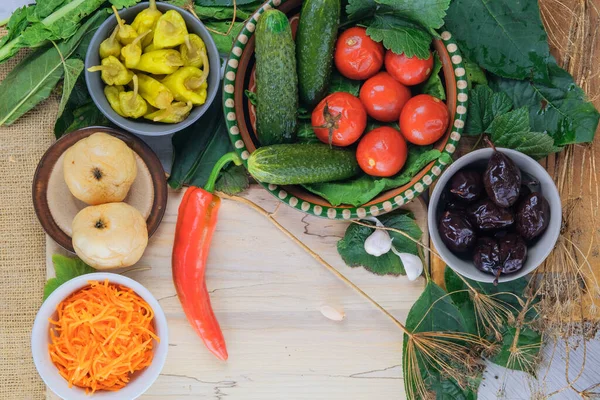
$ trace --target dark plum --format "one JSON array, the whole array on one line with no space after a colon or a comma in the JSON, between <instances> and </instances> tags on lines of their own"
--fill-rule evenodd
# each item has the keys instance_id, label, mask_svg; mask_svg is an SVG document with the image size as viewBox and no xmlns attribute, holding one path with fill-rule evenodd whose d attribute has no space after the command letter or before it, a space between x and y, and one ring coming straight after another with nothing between
<instances>
[{"instance_id":1,"label":"dark plum","mask_svg":"<svg viewBox=\"0 0 600 400\"><path fill-rule=\"evenodd\" d=\"M501 264L500 247L498 241L492 238L486 237L478 238L473 257L473 262L478 269L484 272L496 275L501 271Z\"/></svg>"},{"instance_id":2,"label":"dark plum","mask_svg":"<svg viewBox=\"0 0 600 400\"><path fill-rule=\"evenodd\" d=\"M516 272L522 268L527 258L527 246L522 237L516 234L507 234L507 235L499 239L500 255L502 262L502 273L506 274Z\"/></svg>"},{"instance_id":3,"label":"dark plum","mask_svg":"<svg viewBox=\"0 0 600 400\"><path fill-rule=\"evenodd\" d=\"M479 172L472 170L467 170L463 169L458 172L451 178L449 186L450 188L450 193L458 199L467 202L471 202L478 199L483 191L483 184L481 175Z\"/></svg>"},{"instance_id":4,"label":"dark plum","mask_svg":"<svg viewBox=\"0 0 600 400\"><path fill-rule=\"evenodd\" d=\"M446 211L461 212L463 213L466 212L467 204L461 201L453 199L450 199L450 200L446 202L444 210Z\"/></svg>"},{"instance_id":5,"label":"dark plum","mask_svg":"<svg viewBox=\"0 0 600 400\"><path fill-rule=\"evenodd\" d=\"M489 161L483 176L484 187L490 199L497 205L501 207L509 207L516 203L519 197L521 186L521 172L517 165L506 155L494 149L492 156Z\"/></svg>"},{"instance_id":6,"label":"dark plum","mask_svg":"<svg viewBox=\"0 0 600 400\"><path fill-rule=\"evenodd\" d=\"M467 215L471 223L475 228L486 231L509 228L514 222L514 217L510 209L498 207L491 199L484 199L471 206L467 209Z\"/></svg>"},{"instance_id":7,"label":"dark plum","mask_svg":"<svg viewBox=\"0 0 600 400\"><path fill-rule=\"evenodd\" d=\"M534 192L525 197L522 202L518 205L516 213L516 227L517 231L525 240L530 241L537 237L545 231L549 224L550 218L550 207L548 202L540 192Z\"/></svg>"},{"instance_id":8,"label":"dark plum","mask_svg":"<svg viewBox=\"0 0 600 400\"><path fill-rule=\"evenodd\" d=\"M463 213L445 211L439 223L439 232L442 240L450 250L460 253L464 252L472 248L476 241L476 234L471 224Z\"/></svg>"}]
</instances>

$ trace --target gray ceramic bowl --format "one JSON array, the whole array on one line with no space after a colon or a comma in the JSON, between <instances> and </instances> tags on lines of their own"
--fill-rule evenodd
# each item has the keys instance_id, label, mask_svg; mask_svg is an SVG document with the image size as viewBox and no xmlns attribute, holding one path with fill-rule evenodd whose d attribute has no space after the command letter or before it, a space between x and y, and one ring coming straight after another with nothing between
<instances>
[{"instance_id":1,"label":"gray ceramic bowl","mask_svg":"<svg viewBox=\"0 0 600 400\"><path fill-rule=\"evenodd\" d=\"M560 196L552 178L538 162L524 154L510 149L498 148L498 150L509 156L525 174L529 175L539 181L539 190L549 202L551 214L550 222L548 228L532 245L528 246L528 253L526 262L522 269L512 274L500 275L499 282L505 282L517 279L535 270L547 257L554 247L560 233L562 213ZM495 276L479 271L470 259L463 259L457 256L448 249L442 241L438 231L438 223L443 209L444 195L444 189L453 175L460 170L467 167L483 171L493 152L492 148L487 148L471 152L455 161L440 177L430 199L428 214L428 224L431 239L437 251L448 266L458 273L468 278L478 281L492 283Z\"/></svg>"},{"instance_id":2,"label":"gray ceramic bowl","mask_svg":"<svg viewBox=\"0 0 600 400\"><path fill-rule=\"evenodd\" d=\"M189 32L199 35L206 45L210 66L210 72L208 78L208 90L205 104L194 107L187 118L182 122L175 124L161 124L142 119L135 120L121 117L112 109L103 92L105 85L99 72L88 72L87 68L100 64L100 59L98 51L101 42L107 38L113 30L117 23L115 17L111 15L98 29L92 38L85 58L85 77L88 89L95 104L108 119L120 127L128 131L139 135L152 137L170 135L187 127L199 119L208 109L215 97L220 84L220 60L217 48L209 32L203 24L190 13L178 7L169 4L158 2L156 7L161 11L176 10L181 14L187 25ZM149 3L144 2L129 8L120 10L119 15L130 24L137 14L148 7Z\"/></svg>"}]
</instances>

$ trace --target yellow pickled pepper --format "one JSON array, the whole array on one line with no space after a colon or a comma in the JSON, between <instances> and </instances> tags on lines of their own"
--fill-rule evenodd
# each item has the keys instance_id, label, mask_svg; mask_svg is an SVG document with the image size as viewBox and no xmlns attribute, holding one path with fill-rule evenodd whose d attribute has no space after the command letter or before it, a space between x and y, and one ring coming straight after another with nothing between
<instances>
[{"instance_id":1,"label":"yellow pickled pepper","mask_svg":"<svg viewBox=\"0 0 600 400\"><path fill-rule=\"evenodd\" d=\"M154 33L153 43L156 48L160 49L178 46L184 43L185 37L188 33L186 24L181 14L174 10L169 10L158 19Z\"/></svg>"},{"instance_id":2,"label":"yellow pickled pepper","mask_svg":"<svg viewBox=\"0 0 600 400\"><path fill-rule=\"evenodd\" d=\"M101 71L102 80L108 85L126 85L133 79L133 73L126 68L115 56L109 56L101 60L101 65L88 68L89 72Z\"/></svg>"},{"instance_id":3,"label":"yellow pickled pepper","mask_svg":"<svg viewBox=\"0 0 600 400\"><path fill-rule=\"evenodd\" d=\"M207 92L207 84L206 80L208 73L208 62L204 67L204 71L201 70L195 67L183 67L171 74L165 77L161 82L170 89L173 94L175 99L181 102L186 102L191 101L193 105L200 105L205 103Z\"/></svg>"},{"instance_id":4,"label":"yellow pickled pepper","mask_svg":"<svg viewBox=\"0 0 600 400\"><path fill-rule=\"evenodd\" d=\"M195 67L199 68L203 66L203 64L207 58L206 53L206 49L205 44L199 36L195 34L190 34L185 36L184 43L180 47L180 52L185 66Z\"/></svg>"},{"instance_id":5,"label":"yellow pickled pepper","mask_svg":"<svg viewBox=\"0 0 600 400\"><path fill-rule=\"evenodd\" d=\"M139 61L136 66L136 69L153 74L173 74L179 67L183 65L183 61L180 54L177 50L169 49L164 49L162 50L156 50L142 54Z\"/></svg>"},{"instance_id":6,"label":"yellow pickled pepper","mask_svg":"<svg viewBox=\"0 0 600 400\"><path fill-rule=\"evenodd\" d=\"M128 92L124 91L119 93L119 102L121 110L124 115L128 117L137 118L144 116L147 112L147 103L138 92L139 89L138 78L135 74L132 79L133 83L133 91Z\"/></svg>"},{"instance_id":7,"label":"yellow pickled pepper","mask_svg":"<svg viewBox=\"0 0 600 400\"><path fill-rule=\"evenodd\" d=\"M101 60L109 56L113 56L118 57L121 51L122 46L117 39L117 34L119 29L119 25L117 25L109 37L102 42L99 47L99 53Z\"/></svg>"},{"instance_id":8,"label":"yellow pickled pepper","mask_svg":"<svg viewBox=\"0 0 600 400\"><path fill-rule=\"evenodd\" d=\"M186 119L190 112L192 108L192 102L174 102L167 108L162 110L158 110L151 113L145 115L144 118L149 119L156 122L171 123L177 123L181 122Z\"/></svg>"},{"instance_id":9,"label":"yellow pickled pepper","mask_svg":"<svg viewBox=\"0 0 600 400\"><path fill-rule=\"evenodd\" d=\"M112 6L113 11L117 20L119 28L117 36L122 44L130 44L138 35L137 30L133 29L131 25L126 24L125 21L121 19L115 6Z\"/></svg>"},{"instance_id":10,"label":"yellow pickled pepper","mask_svg":"<svg viewBox=\"0 0 600 400\"><path fill-rule=\"evenodd\" d=\"M156 0L150 0L148 8L141 11L135 18L131 25L133 29L137 32L143 32L152 31L149 35L145 37L142 43L143 47L147 46L151 44L153 40L154 30L157 22L159 18L164 14L156 8Z\"/></svg>"},{"instance_id":11,"label":"yellow pickled pepper","mask_svg":"<svg viewBox=\"0 0 600 400\"><path fill-rule=\"evenodd\" d=\"M147 75L139 73L138 75L139 87L139 91L142 97L151 105L159 109L165 109L170 106L174 98L172 93L169 88L157 80Z\"/></svg>"},{"instance_id":12,"label":"yellow pickled pepper","mask_svg":"<svg viewBox=\"0 0 600 400\"><path fill-rule=\"evenodd\" d=\"M112 109L119 115L123 117L127 117L122 111L120 105L119 93L125 90L122 85L117 85L113 86L104 86L104 93Z\"/></svg>"},{"instance_id":13,"label":"yellow pickled pepper","mask_svg":"<svg viewBox=\"0 0 600 400\"><path fill-rule=\"evenodd\" d=\"M139 62L142 54L142 49L141 42L151 31L146 31L137 37L129 44L125 46L121 49L121 54L125 62L125 66L128 68L135 68Z\"/></svg>"},{"instance_id":14,"label":"yellow pickled pepper","mask_svg":"<svg viewBox=\"0 0 600 400\"><path fill-rule=\"evenodd\" d=\"M144 47L143 52L143 53L147 53L156 50L158 50L152 43Z\"/></svg>"}]
</instances>

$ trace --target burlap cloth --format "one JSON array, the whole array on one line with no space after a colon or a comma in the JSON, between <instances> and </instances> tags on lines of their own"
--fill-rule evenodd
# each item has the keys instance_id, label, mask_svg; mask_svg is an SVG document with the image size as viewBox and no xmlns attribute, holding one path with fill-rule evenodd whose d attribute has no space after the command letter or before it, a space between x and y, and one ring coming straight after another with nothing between
<instances>
[{"instance_id":1,"label":"burlap cloth","mask_svg":"<svg viewBox=\"0 0 600 400\"><path fill-rule=\"evenodd\" d=\"M45 388L36 371L30 353L30 334L33 320L42 300L42 292L45 281L45 237L34 213L31 197L32 178L37 164L43 153L54 140L53 129L59 98L55 94L9 127L0 127L0 222L0 400L44 399ZM588 93L596 105L600 109L600 78L597 62L600 51L600 20L599 15L600 0L540 0L543 18L554 51L562 65L566 66ZM20 57L0 65L0 81L15 66ZM594 236L598 234L597 226L589 226L589 219L583 236ZM594 263L594 271L600 269L600 264ZM5 33L0 27L0 37ZM585 220L588 210L580 220ZM597 134L595 145L600 139Z\"/></svg>"}]
</instances>

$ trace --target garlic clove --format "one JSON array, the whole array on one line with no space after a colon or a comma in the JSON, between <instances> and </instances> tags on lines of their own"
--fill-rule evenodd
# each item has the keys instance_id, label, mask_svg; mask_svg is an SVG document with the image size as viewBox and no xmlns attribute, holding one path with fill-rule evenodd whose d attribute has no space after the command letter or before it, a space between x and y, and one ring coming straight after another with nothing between
<instances>
[{"instance_id":1,"label":"garlic clove","mask_svg":"<svg viewBox=\"0 0 600 400\"><path fill-rule=\"evenodd\" d=\"M393 253L397 255L400 259L404 267L406 274L407 278L411 281L416 280L423 272L423 263L420 257L413 254L407 253L402 253L398 251L392 247Z\"/></svg>"},{"instance_id":2,"label":"garlic clove","mask_svg":"<svg viewBox=\"0 0 600 400\"><path fill-rule=\"evenodd\" d=\"M376 229L364 242L364 248L367 253L376 257L378 257L389 252L392 247L392 241L388 232L380 229Z\"/></svg>"},{"instance_id":3,"label":"garlic clove","mask_svg":"<svg viewBox=\"0 0 600 400\"><path fill-rule=\"evenodd\" d=\"M319 308L320 312L327 318L334 321L341 321L345 319L345 313L327 305L324 305Z\"/></svg>"}]
</instances>

